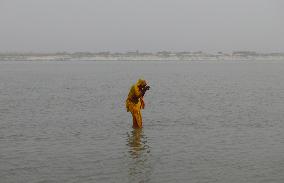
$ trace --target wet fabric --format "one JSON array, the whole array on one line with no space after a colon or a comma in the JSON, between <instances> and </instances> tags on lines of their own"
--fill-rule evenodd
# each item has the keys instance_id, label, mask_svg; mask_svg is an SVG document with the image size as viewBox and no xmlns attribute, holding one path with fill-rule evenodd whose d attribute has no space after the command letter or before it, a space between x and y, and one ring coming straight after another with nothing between
<instances>
[{"instance_id":1,"label":"wet fabric","mask_svg":"<svg viewBox=\"0 0 284 183\"><path fill-rule=\"evenodd\" d=\"M146 81L144 80L139 79L136 84L131 87L126 101L126 106L127 112L131 112L133 119L133 128L142 128L142 118L141 109L144 109L145 105L142 92L139 90L139 86L146 86Z\"/></svg>"}]
</instances>

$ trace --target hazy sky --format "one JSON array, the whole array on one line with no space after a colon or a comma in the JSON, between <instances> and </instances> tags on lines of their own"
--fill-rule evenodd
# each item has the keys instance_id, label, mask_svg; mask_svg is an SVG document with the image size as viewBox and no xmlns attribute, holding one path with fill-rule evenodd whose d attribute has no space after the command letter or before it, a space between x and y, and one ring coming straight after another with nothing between
<instances>
[{"instance_id":1,"label":"hazy sky","mask_svg":"<svg viewBox=\"0 0 284 183\"><path fill-rule=\"evenodd\" d=\"M263 52L280 51L284 52L284 0L278 0L0 0L0 52L15 51L53 52L58 51L103 51L108 50L113 52L118 51L131 51L135 50L148 51L168 50L173 51L196 51L200 50L212 52L218 51L251 50Z\"/></svg>"}]
</instances>

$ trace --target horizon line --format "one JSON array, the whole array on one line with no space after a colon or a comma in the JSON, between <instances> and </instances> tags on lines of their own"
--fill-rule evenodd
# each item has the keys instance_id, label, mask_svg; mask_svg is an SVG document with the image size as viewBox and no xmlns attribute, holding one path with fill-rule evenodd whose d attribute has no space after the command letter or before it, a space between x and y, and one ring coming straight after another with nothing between
<instances>
[{"instance_id":1,"label":"horizon line","mask_svg":"<svg viewBox=\"0 0 284 183\"><path fill-rule=\"evenodd\" d=\"M188 51L184 50L174 51L167 50L153 51L142 51L138 50L132 51L134 50L124 51L117 51L104 50L100 51L0 51L0 54L66 54L85 53L105 53L114 54L118 53L122 54L133 53L160 53L164 52L171 53L217 53L221 54L220 53L226 54L227 53L242 52L266 54L273 53L284 53L284 51L264 51L246 50L240 50L222 51L216 51L212 52L199 50L197 51Z\"/></svg>"}]
</instances>

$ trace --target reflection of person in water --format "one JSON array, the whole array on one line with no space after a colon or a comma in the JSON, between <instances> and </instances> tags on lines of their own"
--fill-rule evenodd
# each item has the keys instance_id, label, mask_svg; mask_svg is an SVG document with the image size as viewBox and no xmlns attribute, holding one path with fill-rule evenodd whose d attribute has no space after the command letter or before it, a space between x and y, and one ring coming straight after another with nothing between
<instances>
[{"instance_id":1,"label":"reflection of person in water","mask_svg":"<svg viewBox=\"0 0 284 183\"><path fill-rule=\"evenodd\" d=\"M138 158L142 148L143 148L142 144L141 143L141 137L142 129L135 129L131 132L131 136L129 136L129 144L128 144L131 149L130 150L130 151L132 158Z\"/></svg>"},{"instance_id":2,"label":"reflection of person in water","mask_svg":"<svg viewBox=\"0 0 284 183\"><path fill-rule=\"evenodd\" d=\"M142 120L141 109L144 109L145 105L143 98L147 90L149 90L150 86L147 86L147 84L145 80L139 79L136 84L131 87L126 101L126 106L127 112L131 112L133 119L133 128L142 128Z\"/></svg>"},{"instance_id":3,"label":"reflection of person in water","mask_svg":"<svg viewBox=\"0 0 284 183\"><path fill-rule=\"evenodd\" d=\"M136 128L138 129L133 129L130 134L128 134L127 142L127 146L129 146L129 153L130 157L128 165L129 167L129 182L149 182L150 180L151 174L153 171L151 161L149 161L150 156L151 156L150 152L150 148L148 145L147 138L144 134L143 132L143 128Z\"/></svg>"}]
</instances>

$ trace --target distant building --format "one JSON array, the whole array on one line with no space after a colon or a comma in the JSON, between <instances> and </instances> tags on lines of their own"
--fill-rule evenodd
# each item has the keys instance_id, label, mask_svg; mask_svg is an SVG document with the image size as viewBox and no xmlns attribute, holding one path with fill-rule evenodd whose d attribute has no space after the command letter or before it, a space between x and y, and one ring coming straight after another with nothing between
<instances>
[{"instance_id":1,"label":"distant building","mask_svg":"<svg viewBox=\"0 0 284 183\"><path fill-rule=\"evenodd\" d=\"M258 54L256 52L252 51L236 51L231 54L234 56L257 56Z\"/></svg>"},{"instance_id":2,"label":"distant building","mask_svg":"<svg viewBox=\"0 0 284 183\"><path fill-rule=\"evenodd\" d=\"M126 53L127 55L131 56L135 56L139 55L139 51L137 50L135 51L130 51Z\"/></svg>"},{"instance_id":3,"label":"distant building","mask_svg":"<svg viewBox=\"0 0 284 183\"><path fill-rule=\"evenodd\" d=\"M171 53L170 51L160 51L156 53L158 55L156 56L168 57L172 54Z\"/></svg>"}]
</instances>

